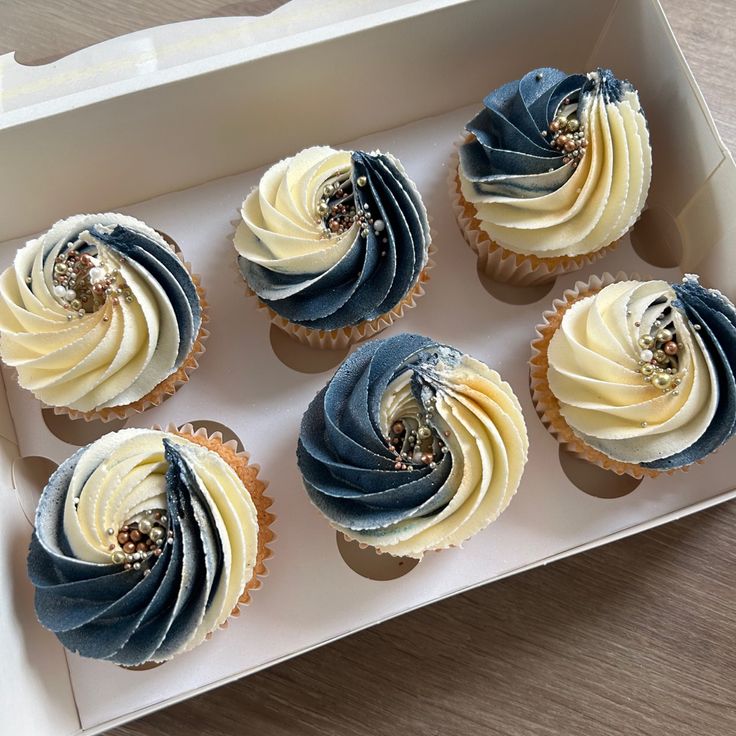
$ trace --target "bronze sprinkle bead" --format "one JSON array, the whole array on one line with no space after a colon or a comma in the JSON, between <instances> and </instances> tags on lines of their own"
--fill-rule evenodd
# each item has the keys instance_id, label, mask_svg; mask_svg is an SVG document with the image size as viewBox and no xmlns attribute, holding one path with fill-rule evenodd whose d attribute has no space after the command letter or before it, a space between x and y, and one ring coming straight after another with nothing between
<instances>
[{"instance_id":1,"label":"bronze sprinkle bead","mask_svg":"<svg viewBox=\"0 0 736 736\"><path fill-rule=\"evenodd\" d=\"M147 544L144 542L139 542L136 546L136 551L140 552L144 552L147 551Z\"/></svg>"},{"instance_id":2,"label":"bronze sprinkle bead","mask_svg":"<svg viewBox=\"0 0 736 736\"><path fill-rule=\"evenodd\" d=\"M130 538L133 542L137 542L140 541L141 537L142 536L140 531L137 528L130 531Z\"/></svg>"},{"instance_id":3,"label":"bronze sprinkle bead","mask_svg":"<svg viewBox=\"0 0 736 736\"><path fill-rule=\"evenodd\" d=\"M128 542L123 545L123 549L125 553L131 554L135 552L136 546L137 545L133 542Z\"/></svg>"}]
</instances>

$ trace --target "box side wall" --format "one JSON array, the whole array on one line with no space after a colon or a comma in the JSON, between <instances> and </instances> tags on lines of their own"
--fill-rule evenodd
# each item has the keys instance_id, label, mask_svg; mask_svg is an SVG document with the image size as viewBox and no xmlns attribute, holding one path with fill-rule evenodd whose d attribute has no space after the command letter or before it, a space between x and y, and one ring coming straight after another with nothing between
<instances>
[{"instance_id":1,"label":"box side wall","mask_svg":"<svg viewBox=\"0 0 736 736\"><path fill-rule=\"evenodd\" d=\"M618 76L629 78L638 89L653 139L653 176L647 207L657 215L649 220L657 225L646 230L653 237L662 238L679 258L682 271L697 271L708 286L716 286L736 299L736 272L726 266L732 236L736 230L736 210L733 205L736 188L736 165L720 138L709 110L673 35L662 9L656 1L620 0L605 31L590 58L589 66L610 65ZM658 105L648 105L647 100L658 100ZM664 151L673 151L676 155L660 155Z\"/></svg>"},{"instance_id":2,"label":"box side wall","mask_svg":"<svg viewBox=\"0 0 736 736\"><path fill-rule=\"evenodd\" d=\"M523 0L513 3L492 3L474 0L304 47L73 110L0 131L0 201L4 210L0 223L0 241L38 231L56 219L78 211L103 211L272 162L305 146L321 143L333 144L479 101L492 87L552 60L561 68L581 69L594 42L558 43L569 34L569 15L540 0ZM613 3L575 3L575 20L584 28L601 28ZM85 172L96 184L88 189L69 186L69 171ZM526 50L523 59L515 52L521 47Z\"/></svg>"},{"instance_id":3,"label":"box side wall","mask_svg":"<svg viewBox=\"0 0 736 736\"><path fill-rule=\"evenodd\" d=\"M9 733L71 735L79 732L81 726L75 705L65 653L53 635L39 626L34 613L33 590L27 579L26 559L31 530L15 492L13 480L13 464L19 456L12 419L9 411L4 380L0 372L0 501L0 514L6 531L0 537L0 640L0 660L12 668L12 676L3 676L0 691L0 708Z\"/></svg>"}]
</instances>

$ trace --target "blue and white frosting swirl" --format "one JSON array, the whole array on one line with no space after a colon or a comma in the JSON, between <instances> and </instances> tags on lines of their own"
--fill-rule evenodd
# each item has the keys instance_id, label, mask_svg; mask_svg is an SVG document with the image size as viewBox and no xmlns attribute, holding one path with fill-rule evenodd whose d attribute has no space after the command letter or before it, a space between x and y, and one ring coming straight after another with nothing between
<instances>
[{"instance_id":1,"label":"blue and white frosting swirl","mask_svg":"<svg viewBox=\"0 0 736 736\"><path fill-rule=\"evenodd\" d=\"M0 275L0 353L5 363L16 368L20 384L50 406L61 406L85 412L137 402L182 366L193 347L202 323L202 311L196 286L186 267L158 232L132 217L111 213L75 216L56 223L47 233L18 250L13 265Z\"/></svg>"},{"instance_id":2,"label":"blue and white frosting swirl","mask_svg":"<svg viewBox=\"0 0 736 736\"><path fill-rule=\"evenodd\" d=\"M421 557L425 551L458 545L488 525L505 509L516 490L527 458L528 440L520 405L509 385L484 363L419 335L401 334L391 338L373 341L359 348L342 364L326 387L314 398L303 418L297 452L298 462L309 498L336 528L351 538L395 555Z\"/></svg>"},{"instance_id":3,"label":"blue and white frosting swirl","mask_svg":"<svg viewBox=\"0 0 736 736\"><path fill-rule=\"evenodd\" d=\"M176 434L144 429L128 429L107 435L75 453L51 476L38 505L28 560L28 574L36 589L35 606L40 623L54 633L65 647L84 656L130 666L163 661L198 645L229 616L254 573L258 549L258 518L254 502L237 474L217 453Z\"/></svg>"},{"instance_id":4,"label":"blue and white frosting swirl","mask_svg":"<svg viewBox=\"0 0 736 736\"><path fill-rule=\"evenodd\" d=\"M673 470L700 461L736 434L736 309L721 293L702 287L695 276L686 276L682 283L670 285L663 281L623 281L610 284L596 293L576 301L567 309L548 347L548 385L559 403L560 412L575 434L596 449L615 460L655 470Z\"/></svg>"},{"instance_id":5,"label":"blue and white frosting swirl","mask_svg":"<svg viewBox=\"0 0 736 736\"><path fill-rule=\"evenodd\" d=\"M484 109L465 126L472 137L460 147L459 181L463 198L475 207L480 226L496 243L517 253L542 257L573 256L594 252L618 239L633 225L645 203L651 177L651 154L648 129L635 88L627 81L617 79L609 69L599 69L588 74L568 75L554 68L538 68L490 93L484 100Z\"/></svg>"},{"instance_id":6,"label":"blue and white frosting swirl","mask_svg":"<svg viewBox=\"0 0 736 736\"><path fill-rule=\"evenodd\" d=\"M273 311L290 322L317 330L335 330L372 320L394 309L409 294L427 263L430 234L426 211L420 195L395 157L378 152L340 151L327 147L310 147L270 168L244 202L234 242L242 275L250 287Z\"/></svg>"}]
</instances>

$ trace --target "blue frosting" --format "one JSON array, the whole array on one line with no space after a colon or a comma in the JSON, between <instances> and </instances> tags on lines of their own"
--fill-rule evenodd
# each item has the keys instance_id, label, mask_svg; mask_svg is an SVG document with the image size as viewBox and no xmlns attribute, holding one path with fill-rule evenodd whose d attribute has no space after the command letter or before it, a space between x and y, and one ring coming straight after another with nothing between
<instances>
[{"instance_id":1,"label":"blue frosting","mask_svg":"<svg viewBox=\"0 0 736 736\"><path fill-rule=\"evenodd\" d=\"M191 636L200 623L211 602L222 573L223 549L215 521L198 483L193 469L177 445L164 438L163 443L168 469L165 476L168 527L173 536L170 543L163 545L161 556L142 561L140 570L124 569L122 564L101 564L74 558L64 533L63 514L70 481L80 459L90 446L81 449L63 463L51 477L40 499L28 559L28 574L36 589L35 608L40 623L55 633L65 647L84 656L102 659L130 667L149 661L162 661L174 655Z\"/></svg>"},{"instance_id":2,"label":"blue frosting","mask_svg":"<svg viewBox=\"0 0 736 736\"><path fill-rule=\"evenodd\" d=\"M170 249L139 232L118 224L110 233L98 227L90 227L90 232L110 250L127 259L130 265L157 281L170 301L178 323L180 343L176 363L172 370L177 370L182 364L191 350L200 328L202 319L200 303L196 288L191 276L181 261Z\"/></svg>"},{"instance_id":3,"label":"blue frosting","mask_svg":"<svg viewBox=\"0 0 736 736\"><path fill-rule=\"evenodd\" d=\"M625 91L633 88L628 81L618 80L609 69L598 69L595 79L583 74L569 75L555 68L544 67L533 70L520 79L506 84L490 93L483 101L484 107L465 127L475 138L460 147L460 158L464 174L479 194L527 198L542 196L558 189L569 179L574 170L572 165L563 161L564 154L551 144L549 126L566 103L580 106L588 95L602 94L606 101L618 102Z\"/></svg>"},{"instance_id":4,"label":"blue frosting","mask_svg":"<svg viewBox=\"0 0 736 736\"><path fill-rule=\"evenodd\" d=\"M383 435L379 419L382 396L391 382L408 369L412 369L411 390L426 424L431 429L434 448L441 447L447 431L440 417L431 412L432 400L442 383L436 367L440 363L445 367L456 365L461 355L455 350L415 334L401 334L384 340L375 340L362 346L343 363L328 384L313 400L303 417L297 451L297 459L308 495L317 508L334 524L356 530L371 530L375 533L388 526L409 519L433 515L443 509L456 491L458 480L449 446L437 453L432 464L411 461L411 451L403 466L397 468L397 454L390 447L390 438Z\"/></svg>"},{"instance_id":5,"label":"blue frosting","mask_svg":"<svg viewBox=\"0 0 736 736\"><path fill-rule=\"evenodd\" d=\"M685 466L702 459L715 450L736 434L736 308L720 294L705 288L692 278L687 278L680 284L672 284L677 297L672 306L680 310L702 340L703 346L714 366L716 375L716 384L712 388L717 394L717 406L713 419L701 437L691 446L677 454L654 461L640 463L644 467L666 470Z\"/></svg>"},{"instance_id":6,"label":"blue frosting","mask_svg":"<svg viewBox=\"0 0 736 736\"><path fill-rule=\"evenodd\" d=\"M250 287L274 312L294 323L318 330L333 330L372 320L393 309L408 293L417 282L426 263L430 236L426 210L414 187L391 157L383 154L354 151L352 155L352 180L356 209L362 210L366 204L375 219L384 221L385 229L377 234L371 228L360 234L355 243L337 263L323 273L292 275L274 272L239 255L239 268ZM365 186L357 186L356 182L361 176L366 178Z\"/></svg>"}]
</instances>

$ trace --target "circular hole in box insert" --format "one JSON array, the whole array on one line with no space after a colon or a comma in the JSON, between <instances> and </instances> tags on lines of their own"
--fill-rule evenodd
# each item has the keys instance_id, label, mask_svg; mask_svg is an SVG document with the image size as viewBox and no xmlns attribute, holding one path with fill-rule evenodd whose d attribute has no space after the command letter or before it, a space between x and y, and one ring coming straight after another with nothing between
<instances>
[{"instance_id":1,"label":"circular hole in box insert","mask_svg":"<svg viewBox=\"0 0 736 736\"><path fill-rule=\"evenodd\" d=\"M654 206L645 210L631 232L630 237L633 247L638 256L651 265L664 268L675 267L679 265L682 259L683 251L682 240L676 223L672 215L661 207Z\"/></svg>"},{"instance_id":2,"label":"circular hole in box insert","mask_svg":"<svg viewBox=\"0 0 736 736\"><path fill-rule=\"evenodd\" d=\"M499 301L515 306L529 305L544 299L553 289L555 285L555 279L540 285L521 286L493 280L484 273L478 270L477 273L479 281L486 292Z\"/></svg>"},{"instance_id":3,"label":"circular hole in box insert","mask_svg":"<svg viewBox=\"0 0 736 736\"><path fill-rule=\"evenodd\" d=\"M418 565L419 559L407 557L397 557L387 554L380 554L372 547L361 548L358 542L347 539L339 530L336 534L337 547L344 562L355 572L365 578L378 581L385 581L397 579L407 574Z\"/></svg>"},{"instance_id":4,"label":"circular hole in box insert","mask_svg":"<svg viewBox=\"0 0 736 736\"><path fill-rule=\"evenodd\" d=\"M153 669L162 666L166 662L146 662L139 665L124 666L126 665L117 665L122 669L132 671L144 671Z\"/></svg>"},{"instance_id":5,"label":"circular hole in box insert","mask_svg":"<svg viewBox=\"0 0 736 736\"><path fill-rule=\"evenodd\" d=\"M20 507L29 524L34 525L35 511L43 489L52 473L57 469L58 465L50 459L39 456L28 456L14 459L11 468L12 481Z\"/></svg>"},{"instance_id":6,"label":"circular hole in box insert","mask_svg":"<svg viewBox=\"0 0 736 736\"><path fill-rule=\"evenodd\" d=\"M349 351L349 347L341 349L324 349L314 348L300 342L275 325L271 323L269 338L273 352L280 361L289 368L298 372L310 374L324 372L335 368L344 360Z\"/></svg>"},{"instance_id":7,"label":"circular hole in box insert","mask_svg":"<svg viewBox=\"0 0 736 736\"><path fill-rule=\"evenodd\" d=\"M42 408L42 414L43 420L50 432L59 439L69 444L83 446L95 441L104 435L121 429L125 426L126 420L120 419L113 419L107 422L97 419L89 421L82 419L73 419L65 414L55 414L53 408Z\"/></svg>"},{"instance_id":8,"label":"circular hole in box insert","mask_svg":"<svg viewBox=\"0 0 736 736\"><path fill-rule=\"evenodd\" d=\"M604 499L611 499L623 497L634 491L640 484L641 480L625 474L619 475L589 462L559 446L559 461L563 471L568 479L580 490L589 495Z\"/></svg>"},{"instance_id":9,"label":"circular hole in box insert","mask_svg":"<svg viewBox=\"0 0 736 736\"><path fill-rule=\"evenodd\" d=\"M191 420L187 423L191 424L195 431L201 428L205 429L209 437L218 432L221 434L223 443L233 440L237 443L238 449L242 450L244 446L239 436L228 426L217 421L213 420L199 419L201 420Z\"/></svg>"}]
</instances>

